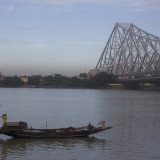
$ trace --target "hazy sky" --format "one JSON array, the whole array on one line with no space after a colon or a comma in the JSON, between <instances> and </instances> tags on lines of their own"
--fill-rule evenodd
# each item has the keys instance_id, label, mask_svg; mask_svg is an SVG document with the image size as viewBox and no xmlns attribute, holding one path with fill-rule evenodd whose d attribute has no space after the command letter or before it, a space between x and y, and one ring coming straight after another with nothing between
<instances>
[{"instance_id":1,"label":"hazy sky","mask_svg":"<svg viewBox=\"0 0 160 160\"><path fill-rule=\"evenodd\" d=\"M0 0L0 73L7 75L40 74L44 75L58 73L69 76L73 76L83 72L87 72L95 67L116 22L127 23L133 23L140 28L150 33L160 37L160 0Z\"/></svg>"}]
</instances>

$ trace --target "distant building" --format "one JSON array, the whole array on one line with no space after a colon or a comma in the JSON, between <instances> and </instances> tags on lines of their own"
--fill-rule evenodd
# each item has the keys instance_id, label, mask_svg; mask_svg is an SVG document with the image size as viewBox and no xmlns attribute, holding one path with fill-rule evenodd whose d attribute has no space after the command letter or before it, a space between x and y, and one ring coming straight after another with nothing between
<instances>
[{"instance_id":1,"label":"distant building","mask_svg":"<svg viewBox=\"0 0 160 160\"><path fill-rule=\"evenodd\" d=\"M62 77L62 74L58 74L56 73L54 74L49 74L46 76L58 77Z\"/></svg>"},{"instance_id":2,"label":"distant building","mask_svg":"<svg viewBox=\"0 0 160 160\"><path fill-rule=\"evenodd\" d=\"M27 83L28 83L28 77L24 76L23 76L21 77L20 77L22 82Z\"/></svg>"},{"instance_id":3,"label":"distant building","mask_svg":"<svg viewBox=\"0 0 160 160\"><path fill-rule=\"evenodd\" d=\"M94 70L90 70L87 75L87 79L89 79L95 77L96 73L97 73L95 69Z\"/></svg>"},{"instance_id":4,"label":"distant building","mask_svg":"<svg viewBox=\"0 0 160 160\"><path fill-rule=\"evenodd\" d=\"M62 77L62 74L54 74L54 77Z\"/></svg>"},{"instance_id":5,"label":"distant building","mask_svg":"<svg viewBox=\"0 0 160 160\"><path fill-rule=\"evenodd\" d=\"M53 78L54 74L47 74L47 76L52 76Z\"/></svg>"},{"instance_id":6,"label":"distant building","mask_svg":"<svg viewBox=\"0 0 160 160\"><path fill-rule=\"evenodd\" d=\"M3 73L0 72L0 80L3 80L5 76L1 74Z\"/></svg>"},{"instance_id":7,"label":"distant building","mask_svg":"<svg viewBox=\"0 0 160 160\"><path fill-rule=\"evenodd\" d=\"M87 79L87 74L85 73L81 73L77 76L75 76L79 79Z\"/></svg>"}]
</instances>

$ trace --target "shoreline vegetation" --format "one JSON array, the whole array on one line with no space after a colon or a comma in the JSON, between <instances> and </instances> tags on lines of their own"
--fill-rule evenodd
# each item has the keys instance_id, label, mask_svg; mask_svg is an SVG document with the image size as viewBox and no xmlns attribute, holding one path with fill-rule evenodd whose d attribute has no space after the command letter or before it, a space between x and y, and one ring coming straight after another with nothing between
<instances>
[{"instance_id":1,"label":"shoreline vegetation","mask_svg":"<svg viewBox=\"0 0 160 160\"><path fill-rule=\"evenodd\" d=\"M79 78L75 77L57 76L58 75L52 76L53 75L45 76L38 75L28 76L19 77L17 76L12 76L14 77L7 76L0 80L0 88L60 88L85 89L128 89L145 90L149 90L160 91L160 83L156 84L144 83L138 84L134 84L130 83L130 85L125 86L125 85L118 82L116 76L103 72L98 74L94 77L92 77L89 79L88 80L86 74L81 74L81 77Z\"/></svg>"}]
</instances>

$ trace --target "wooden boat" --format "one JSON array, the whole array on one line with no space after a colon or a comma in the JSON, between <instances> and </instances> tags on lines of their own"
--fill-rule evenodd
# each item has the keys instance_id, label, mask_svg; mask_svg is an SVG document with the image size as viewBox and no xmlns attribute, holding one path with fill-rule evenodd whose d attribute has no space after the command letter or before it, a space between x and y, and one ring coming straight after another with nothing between
<instances>
[{"instance_id":1,"label":"wooden boat","mask_svg":"<svg viewBox=\"0 0 160 160\"><path fill-rule=\"evenodd\" d=\"M89 124L88 126L80 127L76 128L72 127L55 129L36 129L30 128L29 130L26 122L7 122L0 130L0 134L2 134L17 138L64 138L81 137L86 137L92 134L93 134L107 130L112 128L111 126L109 127L104 127L104 125L99 127L95 127Z\"/></svg>"}]
</instances>

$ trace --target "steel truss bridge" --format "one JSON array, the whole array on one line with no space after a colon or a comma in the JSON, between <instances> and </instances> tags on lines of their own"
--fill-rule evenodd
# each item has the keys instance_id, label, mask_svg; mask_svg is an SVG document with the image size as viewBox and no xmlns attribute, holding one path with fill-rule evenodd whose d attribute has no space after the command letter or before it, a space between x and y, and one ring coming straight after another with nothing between
<instances>
[{"instance_id":1,"label":"steel truss bridge","mask_svg":"<svg viewBox=\"0 0 160 160\"><path fill-rule=\"evenodd\" d=\"M125 23L116 23L107 43L98 62L96 66L96 72L106 72L117 76L119 80L124 81L147 81L145 82L160 80L160 38L144 31L133 24Z\"/></svg>"}]
</instances>

